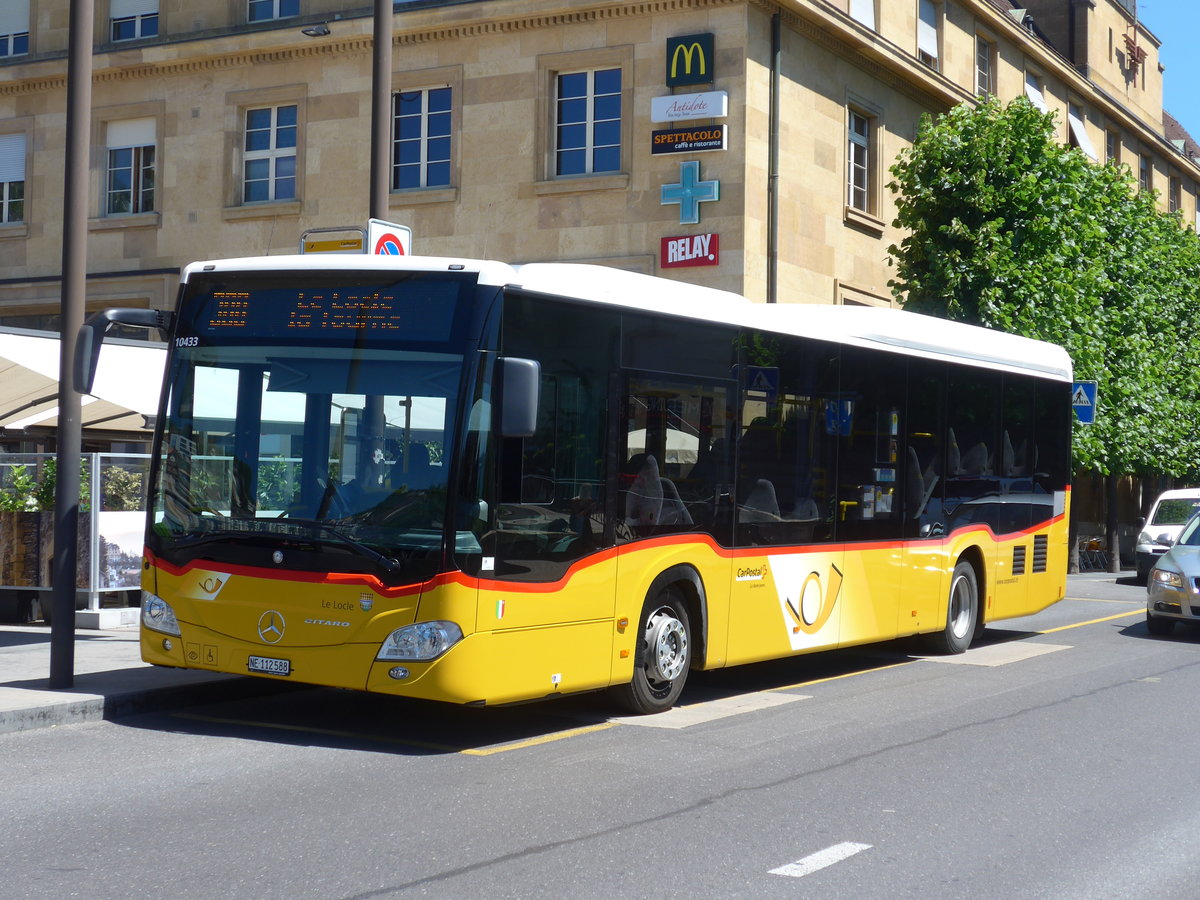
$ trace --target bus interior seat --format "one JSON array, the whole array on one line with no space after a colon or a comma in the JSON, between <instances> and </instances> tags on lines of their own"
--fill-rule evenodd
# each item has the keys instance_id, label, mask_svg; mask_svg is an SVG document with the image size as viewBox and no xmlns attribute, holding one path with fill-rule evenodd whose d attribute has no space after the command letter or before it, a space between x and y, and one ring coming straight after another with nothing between
<instances>
[{"instance_id":1,"label":"bus interior seat","mask_svg":"<svg viewBox=\"0 0 1200 900\"><path fill-rule=\"evenodd\" d=\"M763 522L778 521L780 517L780 512L774 484L766 479L756 479L753 484L745 499L739 504L739 519L744 522Z\"/></svg>"},{"instance_id":2,"label":"bus interior seat","mask_svg":"<svg viewBox=\"0 0 1200 900\"><path fill-rule=\"evenodd\" d=\"M664 501L662 479L659 474L657 461L653 455L646 453L626 496L626 523L635 528L650 528L660 523ZM629 461L634 463L635 457Z\"/></svg>"},{"instance_id":3,"label":"bus interior seat","mask_svg":"<svg viewBox=\"0 0 1200 900\"><path fill-rule=\"evenodd\" d=\"M663 502L660 523L662 525L694 525L692 517L682 500L675 485L670 479L660 477L660 483L663 495Z\"/></svg>"}]
</instances>

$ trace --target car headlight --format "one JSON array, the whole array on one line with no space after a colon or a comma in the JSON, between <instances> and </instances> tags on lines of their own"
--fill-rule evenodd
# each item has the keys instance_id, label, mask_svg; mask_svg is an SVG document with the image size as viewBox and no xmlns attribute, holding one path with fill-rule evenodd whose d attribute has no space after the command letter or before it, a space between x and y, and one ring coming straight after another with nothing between
<instances>
[{"instance_id":1,"label":"car headlight","mask_svg":"<svg viewBox=\"0 0 1200 900\"><path fill-rule=\"evenodd\" d=\"M1136 543L1141 545L1154 543L1153 539L1147 532L1143 531L1137 536Z\"/></svg>"},{"instance_id":2,"label":"car headlight","mask_svg":"<svg viewBox=\"0 0 1200 900\"><path fill-rule=\"evenodd\" d=\"M180 628L175 614L171 606L161 598L143 589L142 594L141 621L145 627L163 633L180 637Z\"/></svg>"},{"instance_id":3,"label":"car headlight","mask_svg":"<svg viewBox=\"0 0 1200 900\"><path fill-rule=\"evenodd\" d=\"M1184 588L1184 582L1182 574L1173 571L1160 568L1155 568L1152 573L1152 577L1154 582L1161 585L1173 588L1180 589Z\"/></svg>"},{"instance_id":4,"label":"car headlight","mask_svg":"<svg viewBox=\"0 0 1200 900\"><path fill-rule=\"evenodd\" d=\"M449 650L452 646L463 638L462 630L457 624L447 621L433 621L413 624L393 631L384 641L377 655L376 660L399 661L426 661L435 659Z\"/></svg>"}]
</instances>

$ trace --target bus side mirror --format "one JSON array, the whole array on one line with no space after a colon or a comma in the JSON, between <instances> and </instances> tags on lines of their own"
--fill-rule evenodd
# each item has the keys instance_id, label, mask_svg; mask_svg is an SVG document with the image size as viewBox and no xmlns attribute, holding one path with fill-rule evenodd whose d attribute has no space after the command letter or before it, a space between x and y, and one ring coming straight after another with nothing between
<instances>
[{"instance_id":1,"label":"bus side mirror","mask_svg":"<svg viewBox=\"0 0 1200 900\"><path fill-rule=\"evenodd\" d=\"M160 310L128 308L112 308L95 313L84 322L78 333L73 366L74 388L77 393L89 393L93 387L101 346L109 325L115 323L136 327L157 328L169 334L171 314Z\"/></svg>"},{"instance_id":2,"label":"bus side mirror","mask_svg":"<svg viewBox=\"0 0 1200 900\"><path fill-rule=\"evenodd\" d=\"M501 393L499 430L502 437L530 437L535 433L537 420L540 390L540 364L534 360L504 357L500 359L500 389Z\"/></svg>"}]
</instances>

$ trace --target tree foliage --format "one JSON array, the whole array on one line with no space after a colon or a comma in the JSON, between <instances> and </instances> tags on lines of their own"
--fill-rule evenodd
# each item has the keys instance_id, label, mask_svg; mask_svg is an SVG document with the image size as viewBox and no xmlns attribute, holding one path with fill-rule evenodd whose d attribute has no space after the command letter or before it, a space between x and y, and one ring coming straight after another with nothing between
<instances>
[{"instance_id":1,"label":"tree foliage","mask_svg":"<svg viewBox=\"0 0 1200 900\"><path fill-rule=\"evenodd\" d=\"M1100 414L1094 426L1075 429L1075 463L1105 473L1156 473L1179 475L1200 471L1200 381L1194 361L1200 348L1200 244L1193 229L1181 227L1178 215L1159 212L1152 191L1138 191L1128 168L1094 164L1079 151L1056 143L1054 119L1022 97L1004 106L994 99L957 107L937 119L923 118L916 140L891 169L898 207L897 224L908 236L888 249L897 272L891 290L906 309L967 321L1061 344L1072 357L1076 378L1100 382Z\"/></svg>"}]
</instances>

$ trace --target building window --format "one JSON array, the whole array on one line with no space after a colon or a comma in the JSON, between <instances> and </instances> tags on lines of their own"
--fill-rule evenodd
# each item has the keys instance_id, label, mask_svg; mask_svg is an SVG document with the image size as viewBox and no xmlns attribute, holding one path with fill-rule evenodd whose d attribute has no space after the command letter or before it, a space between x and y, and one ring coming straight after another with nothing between
<instances>
[{"instance_id":1,"label":"building window","mask_svg":"<svg viewBox=\"0 0 1200 900\"><path fill-rule=\"evenodd\" d=\"M1152 167L1152 163L1148 154L1143 153L1139 155L1139 186L1141 190L1146 191L1151 190L1153 185Z\"/></svg>"},{"instance_id":2,"label":"building window","mask_svg":"<svg viewBox=\"0 0 1200 900\"><path fill-rule=\"evenodd\" d=\"M254 22L285 18L299 15L299 0L248 0L248 22Z\"/></svg>"},{"instance_id":3,"label":"building window","mask_svg":"<svg viewBox=\"0 0 1200 900\"><path fill-rule=\"evenodd\" d=\"M1086 130L1085 118L1081 105L1074 103L1068 103L1069 145L1078 149L1094 161L1098 159L1095 149Z\"/></svg>"},{"instance_id":4,"label":"building window","mask_svg":"<svg viewBox=\"0 0 1200 900\"><path fill-rule=\"evenodd\" d=\"M1120 136L1115 132L1106 130L1105 163L1111 165L1120 165Z\"/></svg>"},{"instance_id":5,"label":"building window","mask_svg":"<svg viewBox=\"0 0 1200 900\"><path fill-rule=\"evenodd\" d=\"M1182 209L1182 184L1181 179L1177 176L1171 176L1169 180L1168 203L1168 210L1172 213L1180 212Z\"/></svg>"},{"instance_id":6,"label":"building window","mask_svg":"<svg viewBox=\"0 0 1200 900\"><path fill-rule=\"evenodd\" d=\"M5 0L0 5L0 58L24 55L29 54L29 33L30 11L29 0Z\"/></svg>"},{"instance_id":7,"label":"building window","mask_svg":"<svg viewBox=\"0 0 1200 900\"><path fill-rule=\"evenodd\" d=\"M995 45L979 35L975 37L975 92L977 96L990 96L996 94L995 79L995 70L996 50Z\"/></svg>"},{"instance_id":8,"label":"building window","mask_svg":"<svg viewBox=\"0 0 1200 900\"><path fill-rule=\"evenodd\" d=\"M107 150L107 172L104 205L105 215L118 215L150 212L154 210L155 168L155 118L142 118L133 120L109 122L107 126L106 146Z\"/></svg>"},{"instance_id":9,"label":"building window","mask_svg":"<svg viewBox=\"0 0 1200 900\"><path fill-rule=\"evenodd\" d=\"M296 199L297 105L286 106L246 109L243 161L243 203L291 200Z\"/></svg>"},{"instance_id":10,"label":"building window","mask_svg":"<svg viewBox=\"0 0 1200 900\"><path fill-rule=\"evenodd\" d=\"M854 19L864 25L873 30L877 28L876 19L875 0L850 0L849 15Z\"/></svg>"},{"instance_id":11,"label":"building window","mask_svg":"<svg viewBox=\"0 0 1200 900\"><path fill-rule=\"evenodd\" d=\"M396 92L393 96L393 149L391 186L393 190L402 189L451 186L451 87Z\"/></svg>"},{"instance_id":12,"label":"building window","mask_svg":"<svg viewBox=\"0 0 1200 900\"><path fill-rule=\"evenodd\" d=\"M110 10L111 40L115 42L155 36L158 34L158 0L111 0Z\"/></svg>"},{"instance_id":13,"label":"building window","mask_svg":"<svg viewBox=\"0 0 1200 900\"><path fill-rule=\"evenodd\" d=\"M921 62L935 69L939 68L939 16L940 10L934 0L918 0L918 17L917 34L918 56Z\"/></svg>"},{"instance_id":14,"label":"building window","mask_svg":"<svg viewBox=\"0 0 1200 900\"><path fill-rule=\"evenodd\" d=\"M1026 72L1025 81L1025 95L1035 107L1044 113L1048 113L1049 111L1042 89L1042 85L1040 77L1031 72Z\"/></svg>"},{"instance_id":15,"label":"building window","mask_svg":"<svg viewBox=\"0 0 1200 900\"><path fill-rule=\"evenodd\" d=\"M870 117L851 109L848 114L847 175L847 206L868 213L872 212L871 166L872 121Z\"/></svg>"},{"instance_id":16,"label":"building window","mask_svg":"<svg viewBox=\"0 0 1200 900\"><path fill-rule=\"evenodd\" d=\"M11 224L25 221L24 210L25 188L26 135L21 133L0 135L0 224Z\"/></svg>"},{"instance_id":17,"label":"building window","mask_svg":"<svg viewBox=\"0 0 1200 900\"><path fill-rule=\"evenodd\" d=\"M556 77L554 150L555 154L555 176L565 176L619 172L621 168L622 94L622 70L618 67L560 74Z\"/></svg>"}]
</instances>

